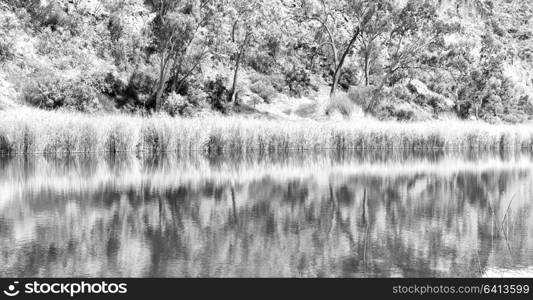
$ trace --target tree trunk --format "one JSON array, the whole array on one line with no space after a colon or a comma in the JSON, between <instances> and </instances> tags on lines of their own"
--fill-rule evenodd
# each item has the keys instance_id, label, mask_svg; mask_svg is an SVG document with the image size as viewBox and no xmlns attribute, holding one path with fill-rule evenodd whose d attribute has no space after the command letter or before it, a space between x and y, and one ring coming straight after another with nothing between
<instances>
[{"instance_id":1,"label":"tree trunk","mask_svg":"<svg viewBox=\"0 0 533 300\"><path fill-rule=\"evenodd\" d=\"M234 103L236 99L235 98L237 86L238 76L238 72L240 67L241 57L241 53L243 52L239 52L236 62L233 79L232 87L230 91L229 97L229 101L230 103Z\"/></svg>"},{"instance_id":2,"label":"tree trunk","mask_svg":"<svg viewBox=\"0 0 533 300\"><path fill-rule=\"evenodd\" d=\"M358 37L360 32L360 31L359 27L357 29L345 50L335 70L333 81L330 93L330 97L333 97L335 94L339 79L345 60L349 53L353 45Z\"/></svg>"},{"instance_id":3,"label":"tree trunk","mask_svg":"<svg viewBox=\"0 0 533 300\"><path fill-rule=\"evenodd\" d=\"M161 110L162 104L162 96L164 91L165 85L162 80L158 85L155 101L156 103L155 109L157 113L158 112Z\"/></svg>"},{"instance_id":4,"label":"tree trunk","mask_svg":"<svg viewBox=\"0 0 533 300\"><path fill-rule=\"evenodd\" d=\"M365 85L366 86L370 85L369 84L369 54L367 53L365 53L364 67Z\"/></svg>"},{"instance_id":5,"label":"tree trunk","mask_svg":"<svg viewBox=\"0 0 533 300\"><path fill-rule=\"evenodd\" d=\"M244 43L241 48L237 56L234 73L232 86L228 99L230 103L234 103L236 99L236 93L238 78L238 74L240 67L240 66L248 40L248 36L246 36Z\"/></svg>"},{"instance_id":6,"label":"tree trunk","mask_svg":"<svg viewBox=\"0 0 533 300\"><path fill-rule=\"evenodd\" d=\"M164 53L161 58L160 72L159 81L157 87L155 100L156 104L155 110L158 112L161 110L162 102L162 97L165 87L167 79L167 70L168 62L170 58L171 57L165 57Z\"/></svg>"},{"instance_id":7,"label":"tree trunk","mask_svg":"<svg viewBox=\"0 0 533 300\"><path fill-rule=\"evenodd\" d=\"M340 75L340 71L342 67L342 66L340 63L335 70L334 77L333 76L333 81L330 92L330 97L331 99L334 95L335 96L337 84L339 80Z\"/></svg>"},{"instance_id":8,"label":"tree trunk","mask_svg":"<svg viewBox=\"0 0 533 300\"><path fill-rule=\"evenodd\" d=\"M158 85L155 101L156 102L156 106L155 108L156 112L159 112L161 110L162 104L162 96L164 91L164 87L165 85L161 79Z\"/></svg>"}]
</instances>

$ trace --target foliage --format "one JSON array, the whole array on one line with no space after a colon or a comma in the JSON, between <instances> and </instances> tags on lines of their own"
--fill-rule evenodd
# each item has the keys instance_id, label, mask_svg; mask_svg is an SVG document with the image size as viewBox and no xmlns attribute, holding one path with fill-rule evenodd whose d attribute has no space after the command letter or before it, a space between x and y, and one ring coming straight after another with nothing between
<instances>
[{"instance_id":1,"label":"foliage","mask_svg":"<svg viewBox=\"0 0 533 300\"><path fill-rule=\"evenodd\" d=\"M349 90L350 87L355 86L358 84L358 77L357 70L354 65L353 67L348 67L342 70L342 71L339 78L339 86L344 90Z\"/></svg>"},{"instance_id":2,"label":"foliage","mask_svg":"<svg viewBox=\"0 0 533 300\"><path fill-rule=\"evenodd\" d=\"M16 18L14 18L13 14L5 13L0 13L0 63L6 62L6 61L14 59L15 55L13 48L15 45L15 36L17 32L17 28L19 27L19 23Z\"/></svg>"},{"instance_id":3,"label":"foliage","mask_svg":"<svg viewBox=\"0 0 533 300\"><path fill-rule=\"evenodd\" d=\"M226 101L228 97L229 93L228 89L226 87L226 79L221 76L217 76L216 79L212 80L206 82L204 89L207 95L207 101L211 106L217 110L221 111L225 111L227 107Z\"/></svg>"},{"instance_id":4,"label":"foliage","mask_svg":"<svg viewBox=\"0 0 533 300\"><path fill-rule=\"evenodd\" d=\"M33 84L27 87L25 97L27 102L43 109L55 109L61 107L72 109L85 112L93 112L99 109L101 104L99 102L97 90L85 81L71 80L64 80L60 78L45 78L40 79Z\"/></svg>"},{"instance_id":5,"label":"foliage","mask_svg":"<svg viewBox=\"0 0 533 300\"><path fill-rule=\"evenodd\" d=\"M268 80L260 80L250 85L250 90L259 96L265 101L268 103L271 100L277 95L277 91L276 90Z\"/></svg>"},{"instance_id":6,"label":"foliage","mask_svg":"<svg viewBox=\"0 0 533 300\"><path fill-rule=\"evenodd\" d=\"M331 101L336 102L335 91L339 88L349 92L350 101L360 106L368 114L411 120L409 111L424 111L436 118L442 113L454 114L464 119L476 118L494 122L520 122L530 118L533 87L530 68L533 61L533 32L530 25L533 6L527 1L473 1L466 4L460 1L330 0L270 0L262 1L220 0L109 0L76 1L60 0L5 0L0 5L0 70L19 92L25 91L29 103L46 109L115 110L148 113L164 110L173 115L208 108L229 113L238 110L239 98L251 92L268 102L279 92L295 97L309 96L329 85ZM422 94L407 88L411 82L422 82L429 92Z\"/></svg>"},{"instance_id":7,"label":"foliage","mask_svg":"<svg viewBox=\"0 0 533 300\"><path fill-rule=\"evenodd\" d=\"M156 16L151 24L153 40L153 47L158 50L159 56L159 74L158 84L155 93L155 107L157 111L160 106L160 102L169 80L170 80L171 88L179 90L181 85L196 69L207 54L207 50L206 46L210 43L210 32L206 27L212 19L215 13L216 9L214 1L208 0L195 0L185 1L163 0L153 0L148 1L149 5L156 14Z\"/></svg>"},{"instance_id":8,"label":"foliage","mask_svg":"<svg viewBox=\"0 0 533 300\"><path fill-rule=\"evenodd\" d=\"M5 35L4 33L0 33L0 63L10 60L14 58L14 53L12 49L14 44L13 40Z\"/></svg>"},{"instance_id":9,"label":"foliage","mask_svg":"<svg viewBox=\"0 0 533 300\"><path fill-rule=\"evenodd\" d=\"M353 88L349 90L348 96L351 101L361 107L365 114L373 112L379 101L379 96L376 95L377 91L375 86L364 86L366 87Z\"/></svg>"},{"instance_id":10,"label":"foliage","mask_svg":"<svg viewBox=\"0 0 533 300\"><path fill-rule=\"evenodd\" d=\"M295 69L288 71L285 75L288 88L292 95L300 97L304 95L311 85L311 77L308 71L304 69Z\"/></svg>"},{"instance_id":11,"label":"foliage","mask_svg":"<svg viewBox=\"0 0 533 300\"><path fill-rule=\"evenodd\" d=\"M163 110L169 114L171 116L176 116L185 114L187 109L189 106L189 104L186 98L186 97L180 95L175 93L170 93L166 99L163 104Z\"/></svg>"},{"instance_id":12,"label":"foliage","mask_svg":"<svg viewBox=\"0 0 533 300\"><path fill-rule=\"evenodd\" d=\"M337 112L346 117L350 117L353 113L355 111L355 107L354 103L350 98L345 95L335 95L326 108L326 113L327 115L331 115Z\"/></svg>"}]
</instances>

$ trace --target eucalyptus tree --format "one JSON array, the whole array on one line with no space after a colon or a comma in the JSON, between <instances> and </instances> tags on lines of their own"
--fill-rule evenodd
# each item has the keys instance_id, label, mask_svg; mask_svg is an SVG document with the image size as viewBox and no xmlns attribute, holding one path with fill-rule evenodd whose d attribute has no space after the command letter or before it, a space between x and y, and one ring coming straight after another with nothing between
<instances>
[{"instance_id":1,"label":"eucalyptus tree","mask_svg":"<svg viewBox=\"0 0 533 300\"><path fill-rule=\"evenodd\" d=\"M248 54L253 49L259 49L265 46L269 37L279 38L275 35L281 32L284 15L283 11L284 6L281 0L251 0L247 1L237 0L226 0L218 2L218 9L222 12L214 30L218 36L214 53L220 60L232 62L232 67L233 73L231 86L229 90L228 102L236 102L239 79L239 74Z\"/></svg>"},{"instance_id":2,"label":"eucalyptus tree","mask_svg":"<svg viewBox=\"0 0 533 300\"><path fill-rule=\"evenodd\" d=\"M183 83L186 78L197 68L208 52L208 45L210 32L206 29L209 22L212 21L215 14L215 0L148 0L147 2L156 15L152 23L152 33L154 41L154 45L159 55L159 76L154 94L156 111L159 111L161 107L163 94L171 77L174 85Z\"/></svg>"},{"instance_id":3,"label":"eucalyptus tree","mask_svg":"<svg viewBox=\"0 0 533 300\"><path fill-rule=\"evenodd\" d=\"M368 41L368 38L374 39L377 32L381 32L382 23L386 23L381 18L380 10L385 6L387 1L353 0L346 0L342 1L332 0L303 0L300 4L303 9L303 18L309 22L313 22L318 25L316 29L325 36L319 43L318 48L321 49L327 47L330 51L333 64L333 78L330 93L330 97L335 95L339 79L346 60L353 53L355 44L363 36L363 41ZM367 45L368 50L371 47Z\"/></svg>"},{"instance_id":4,"label":"eucalyptus tree","mask_svg":"<svg viewBox=\"0 0 533 300\"><path fill-rule=\"evenodd\" d=\"M381 55L381 50L386 47L384 44L387 34L393 29L393 19L394 11L398 9L394 2L390 0L378 0L369 5L370 9L366 16L367 18L366 22L359 21L361 25L360 29L359 42L360 41L358 54L361 59L363 77L365 86L369 86L370 82L370 71L374 63ZM363 16L357 15L355 16L360 18Z\"/></svg>"},{"instance_id":5,"label":"eucalyptus tree","mask_svg":"<svg viewBox=\"0 0 533 300\"><path fill-rule=\"evenodd\" d=\"M455 23L448 23L440 19L437 12L437 6L432 3L413 0L409 0L405 5L393 11L392 19L392 26L385 41L388 51L388 63L385 67L385 77L382 83L391 85L408 76L410 71L423 69L426 61L423 57L428 55L428 52L443 48L445 43L444 38L446 34L459 30Z\"/></svg>"}]
</instances>

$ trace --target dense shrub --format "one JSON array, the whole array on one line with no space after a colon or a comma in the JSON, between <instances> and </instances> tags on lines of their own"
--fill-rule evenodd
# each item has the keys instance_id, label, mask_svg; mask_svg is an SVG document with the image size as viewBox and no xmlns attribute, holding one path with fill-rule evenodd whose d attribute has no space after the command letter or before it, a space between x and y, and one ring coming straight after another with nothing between
<instances>
[{"instance_id":1,"label":"dense shrub","mask_svg":"<svg viewBox=\"0 0 533 300\"><path fill-rule=\"evenodd\" d=\"M30 0L22 5L30 15L32 21L36 26L43 27L47 27L55 31L61 28L65 28L75 34L79 33L79 25L82 21L80 16L71 12L66 12L68 11L66 7L70 3L64 3L54 0L44 3L38 0Z\"/></svg>"},{"instance_id":2,"label":"dense shrub","mask_svg":"<svg viewBox=\"0 0 533 300\"><path fill-rule=\"evenodd\" d=\"M168 96L163 103L163 110L172 116L185 115L189 112L190 112L190 109L188 109L190 105L186 97L182 96L173 92L168 95Z\"/></svg>"},{"instance_id":3,"label":"dense shrub","mask_svg":"<svg viewBox=\"0 0 533 300\"><path fill-rule=\"evenodd\" d=\"M375 108L379 104L381 96L376 92L376 87L372 86L366 86L364 87L354 87L349 90L348 95L349 99L354 103L361 107L364 113L373 113Z\"/></svg>"},{"instance_id":4,"label":"dense shrub","mask_svg":"<svg viewBox=\"0 0 533 300\"><path fill-rule=\"evenodd\" d=\"M64 102L64 94L65 88L64 81L56 78L51 79L47 78L43 78L31 83L26 87L25 94L25 99L28 103L41 108L45 108L50 109L57 108L63 106Z\"/></svg>"},{"instance_id":5,"label":"dense shrub","mask_svg":"<svg viewBox=\"0 0 533 300\"><path fill-rule=\"evenodd\" d=\"M329 115L333 114L334 112L338 112L347 117L351 116L355 109L355 106L348 96L343 94L344 95L337 95L332 98L329 103L326 109L326 114Z\"/></svg>"},{"instance_id":6,"label":"dense shrub","mask_svg":"<svg viewBox=\"0 0 533 300\"><path fill-rule=\"evenodd\" d=\"M270 81L266 80L261 80L254 83L250 86L250 90L259 96L265 101L268 103L269 102L277 95L276 89L271 85Z\"/></svg>"},{"instance_id":7,"label":"dense shrub","mask_svg":"<svg viewBox=\"0 0 533 300\"><path fill-rule=\"evenodd\" d=\"M409 121L413 121L417 119L416 113L408 104L398 105L399 104L394 105L390 103L386 103L379 105L375 108L374 115L380 120L386 120Z\"/></svg>"},{"instance_id":8,"label":"dense shrub","mask_svg":"<svg viewBox=\"0 0 533 300\"><path fill-rule=\"evenodd\" d=\"M93 76L93 86L101 93L113 97L117 97L121 95L125 92L127 86L127 82L121 78L119 74L110 72L103 74L99 74L99 76Z\"/></svg>"},{"instance_id":9,"label":"dense shrub","mask_svg":"<svg viewBox=\"0 0 533 300\"><path fill-rule=\"evenodd\" d=\"M121 107L127 105L133 107L148 107L150 103L150 99L153 93L153 89L157 82L157 76L156 72L152 69L148 68L137 68L131 75L125 88L123 95L118 99L117 104Z\"/></svg>"},{"instance_id":10,"label":"dense shrub","mask_svg":"<svg viewBox=\"0 0 533 300\"><path fill-rule=\"evenodd\" d=\"M305 95L308 91L311 86L311 78L308 70L300 69L292 69L285 74L286 79L286 83L288 86L290 92L294 95L299 97Z\"/></svg>"},{"instance_id":11,"label":"dense shrub","mask_svg":"<svg viewBox=\"0 0 533 300\"><path fill-rule=\"evenodd\" d=\"M267 85L273 88L276 92L281 93L285 91L286 85L286 80L285 75L281 74L274 74L266 75L258 73L252 72L254 73L249 74L249 77L251 85L255 85L259 82L263 82Z\"/></svg>"},{"instance_id":12,"label":"dense shrub","mask_svg":"<svg viewBox=\"0 0 533 300\"><path fill-rule=\"evenodd\" d=\"M500 73L494 72L487 72L479 70L473 70L459 91L460 114L464 119L471 116L488 120L490 118L503 114L505 110L510 108L514 105L518 103L518 99L514 94L514 89L511 82Z\"/></svg>"},{"instance_id":13,"label":"dense shrub","mask_svg":"<svg viewBox=\"0 0 533 300\"><path fill-rule=\"evenodd\" d=\"M286 84L285 77L281 74L274 74L276 75L271 75L268 77L270 83L275 90L280 93L284 91Z\"/></svg>"},{"instance_id":14,"label":"dense shrub","mask_svg":"<svg viewBox=\"0 0 533 300\"><path fill-rule=\"evenodd\" d=\"M13 40L3 33L0 32L0 63L7 61L13 58L14 57L13 46L14 45Z\"/></svg>"},{"instance_id":15,"label":"dense shrub","mask_svg":"<svg viewBox=\"0 0 533 300\"><path fill-rule=\"evenodd\" d=\"M72 17L67 14L57 2L52 2L43 8L39 15L40 19L42 25L51 27L53 29L57 29L57 27L66 27L73 24Z\"/></svg>"},{"instance_id":16,"label":"dense shrub","mask_svg":"<svg viewBox=\"0 0 533 300\"><path fill-rule=\"evenodd\" d=\"M187 94L187 99L190 104L194 106L201 107L210 107L211 104L209 103L207 99L208 95L206 91L204 90L205 86L198 80L193 83L188 85Z\"/></svg>"},{"instance_id":17,"label":"dense shrub","mask_svg":"<svg viewBox=\"0 0 533 300\"><path fill-rule=\"evenodd\" d=\"M225 85L226 79L222 76L218 76L213 80L209 80L205 83L204 88L206 95L207 102L211 105L211 107L217 110L221 111L225 111L227 107L228 103L229 92Z\"/></svg>"},{"instance_id":18,"label":"dense shrub","mask_svg":"<svg viewBox=\"0 0 533 300\"><path fill-rule=\"evenodd\" d=\"M524 96L520 97L518 104L518 108L526 114L530 116L533 116L533 103L531 102L533 99L529 99L531 98L527 95L522 95Z\"/></svg>"},{"instance_id":19,"label":"dense shrub","mask_svg":"<svg viewBox=\"0 0 533 300\"><path fill-rule=\"evenodd\" d=\"M45 77L38 80L26 88L25 93L25 98L28 103L43 109L49 109L66 108L86 112L93 112L99 109L101 106L98 99L98 93L96 89L82 80L77 79L67 80L60 78L49 78Z\"/></svg>"},{"instance_id":20,"label":"dense shrub","mask_svg":"<svg viewBox=\"0 0 533 300\"><path fill-rule=\"evenodd\" d=\"M1 63L14 58L14 38L16 35L18 28L20 24L14 14L0 10L0 63Z\"/></svg>"},{"instance_id":21,"label":"dense shrub","mask_svg":"<svg viewBox=\"0 0 533 300\"><path fill-rule=\"evenodd\" d=\"M352 86L356 85L357 83L357 74L356 69L352 67L353 68L344 68L341 72L338 83L341 88L345 90L347 90Z\"/></svg>"},{"instance_id":22,"label":"dense shrub","mask_svg":"<svg viewBox=\"0 0 533 300\"><path fill-rule=\"evenodd\" d=\"M275 61L271 56L265 54L259 53L255 54L257 55L251 55L248 61L249 66L256 71L265 74L270 74L272 71Z\"/></svg>"}]
</instances>

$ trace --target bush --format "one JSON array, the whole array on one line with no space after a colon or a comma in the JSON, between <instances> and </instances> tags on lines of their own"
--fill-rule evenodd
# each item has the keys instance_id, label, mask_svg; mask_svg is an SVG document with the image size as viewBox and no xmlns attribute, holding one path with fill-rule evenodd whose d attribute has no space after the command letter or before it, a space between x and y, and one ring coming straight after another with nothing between
<instances>
[{"instance_id":1,"label":"bush","mask_svg":"<svg viewBox=\"0 0 533 300\"><path fill-rule=\"evenodd\" d=\"M31 5L27 7L28 12L30 13L33 20L37 25L48 27L54 31L61 27L68 29L72 33L76 33L79 28L80 18L74 14L66 12L64 8L61 5L59 1L51 1L46 5ZM32 2L38 2L37 0Z\"/></svg>"},{"instance_id":2,"label":"bush","mask_svg":"<svg viewBox=\"0 0 533 300\"><path fill-rule=\"evenodd\" d=\"M14 47L14 36L16 35L17 29L19 26L18 18L16 18L14 14L10 13L0 10L0 63L7 61L13 58L15 53L13 49Z\"/></svg>"},{"instance_id":3,"label":"bush","mask_svg":"<svg viewBox=\"0 0 533 300\"><path fill-rule=\"evenodd\" d=\"M119 74L108 72L110 73L102 74L99 76L93 76L92 81L93 81L93 85L100 93L108 95L112 97L116 97L123 94L125 92L127 85L126 81L121 79Z\"/></svg>"},{"instance_id":4,"label":"bush","mask_svg":"<svg viewBox=\"0 0 533 300\"><path fill-rule=\"evenodd\" d=\"M524 118L520 118L522 117L519 115L515 115L511 114L509 115L501 115L500 117L501 121L508 123L515 124L520 123L524 121ZM489 123L491 123L490 121Z\"/></svg>"},{"instance_id":5,"label":"bush","mask_svg":"<svg viewBox=\"0 0 533 300\"><path fill-rule=\"evenodd\" d=\"M13 48L14 44L13 40L4 34L0 32L0 63L13 59L14 55Z\"/></svg>"},{"instance_id":6,"label":"bush","mask_svg":"<svg viewBox=\"0 0 533 300\"><path fill-rule=\"evenodd\" d=\"M331 100L326 109L326 114L329 115L336 111L347 117L351 116L355 109L355 106L348 96L344 95L336 95Z\"/></svg>"},{"instance_id":7,"label":"bush","mask_svg":"<svg viewBox=\"0 0 533 300\"><path fill-rule=\"evenodd\" d=\"M256 55L254 55L250 57L248 63L251 68L260 73L266 74L270 74L275 63L275 61L271 56L259 53Z\"/></svg>"},{"instance_id":8,"label":"bush","mask_svg":"<svg viewBox=\"0 0 533 300\"><path fill-rule=\"evenodd\" d=\"M380 105L376 108L374 113L377 118L381 120L387 120L408 121L412 121L416 120L416 114L414 110L408 105L394 105L390 103Z\"/></svg>"},{"instance_id":9,"label":"bush","mask_svg":"<svg viewBox=\"0 0 533 300\"><path fill-rule=\"evenodd\" d=\"M214 108L220 111L226 111L227 101L229 96L229 92L225 85L226 78L220 75L218 75L215 80L210 80L205 83L204 88L206 95L207 102Z\"/></svg>"},{"instance_id":10,"label":"bush","mask_svg":"<svg viewBox=\"0 0 533 300\"><path fill-rule=\"evenodd\" d=\"M277 95L277 92L268 80L261 80L254 83L250 86L250 90L259 96L265 101L268 103L269 102Z\"/></svg>"},{"instance_id":11,"label":"bush","mask_svg":"<svg viewBox=\"0 0 533 300\"><path fill-rule=\"evenodd\" d=\"M272 86L278 93L282 93L284 90L286 83L284 76L281 74L277 74L275 75L271 75L268 77L269 81Z\"/></svg>"},{"instance_id":12,"label":"bush","mask_svg":"<svg viewBox=\"0 0 533 300\"><path fill-rule=\"evenodd\" d=\"M70 82L70 93L66 95L68 97L65 102L67 108L71 108L79 111L86 112L94 112L100 110L102 106L98 98L98 93L95 88L82 82Z\"/></svg>"},{"instance_id":13,"label":"bush","mask_svg":"<svg viewBox=\"0 0 533 300\"><path fill-rule=\"evenodd\" d=\"M528 115L533 115L533 104L532 104L529 96L528 95L525 95L521 96L518 102L518 109Z\"/></svg>"},{"instance_id":14,"label":"bush","mask_svg":"<svg viewBox=\"0 0 533 300\"><path fill-rule=\"evenodd\" d=\"M301 69L295 69L288 71L285 75L286 79L286 83L288 86L291 93L296 96L300 97L306 94L311 86L311 80L310 76L309 71Z\"/></svg>"},{"instance_id":15,"label":"bush","mask_svg":"<svg viewBox=\"0 0 533 300\"><path fill-rule=\"evenodd\" d=\"M209 107L211 103L208 103L208 95L206 91L204 91L204 86L197 83L193 84L190 84L187 92L188 102L192 105L200 107L204 106L205 107Z\"/></svg>"},{"instance_id":16,"label":"bush","mask_svg":"<svg viewBox=\"0 0 533 300\"><path fill-rule=\"evenodd\" d=\"M119 106L123 106L128 105L134 107L142 106L146 106L150 99L153 93L152 92L153 87L157 84L158 77L152 69L148 68L138 68L131 74L124 92L123 99L118 101Z\"/></svg>"},{"instance_id":17,"label":"bush","mask_svg":"<svg viewBox=\"0 0 533 300\"><path fill-rule=\"evenodd\" d=\"M354 87L349 90L348 94L348 98L354 103L360 106L365 114L368 113L373 113L375 108L379 103L380 96L376 94L376 87L372 86L367 86L365 87Z\"/></svg>"},{"instance_id":18,"label":"bush","mask_svg":"<svg viewBox=\"0 0 533 300\"><path fill-rule=\"evenodd\" d=\"M340 75L338 83L341 88L345 90L347 90L352 86L356 85L357 83L357 76L355 67L353 68L343 68Z\"/></svg>"},{"instance_id":19,"label":"bush","mask_svg":"<svg viewBox=\"0 0 533 300\"><path fill-rule=\"evenodd\" d=\"M59 78L40 78L31 85L26 88L25 95L26 101L32 105L45 109L56 109L61 107L86 112L93 112L101 108L96 89L82 80L67 80Z\"/></svg>"},{"instance_id":20,"label":"bush","mask_svg":"<svg viewBox=\"0 0 533 300\"><path fill-rule=\"evenodd\" d=\"M263 75L262 74L253 72L254 73L249 74L249 78L252 86L259 82L263 82L267 85L271 86L276 92L281 93L283 92L286 86L286 82L285 75L281 74Z\"/></svg>"},{"instance_id":21,"label":"bush","mask_svg":"<svg viewBox=\"0 0 533 300\"><path fill-rule=\"evenodd\" d=\"M38 79L33 82L26 88L25 93L25 100L30 104L40 108L50 109L54 109L63 106L64 102L64 98L65 82L60 80L56 78L51 79L45 78L41 78L43 79Z\"/></svg>"},{"instance_id":22,"label":"bush","mask_svg":"<svg viewBox=\"0 0 533 300\"><path fill-rule=\"evenodd\" d=\"M189 105L187 98L174 92L173 92L168 95L168 96L163 103L162 109L166 112L171 116L175 116L184 114Z\"/></svg>"}]
</instances>

